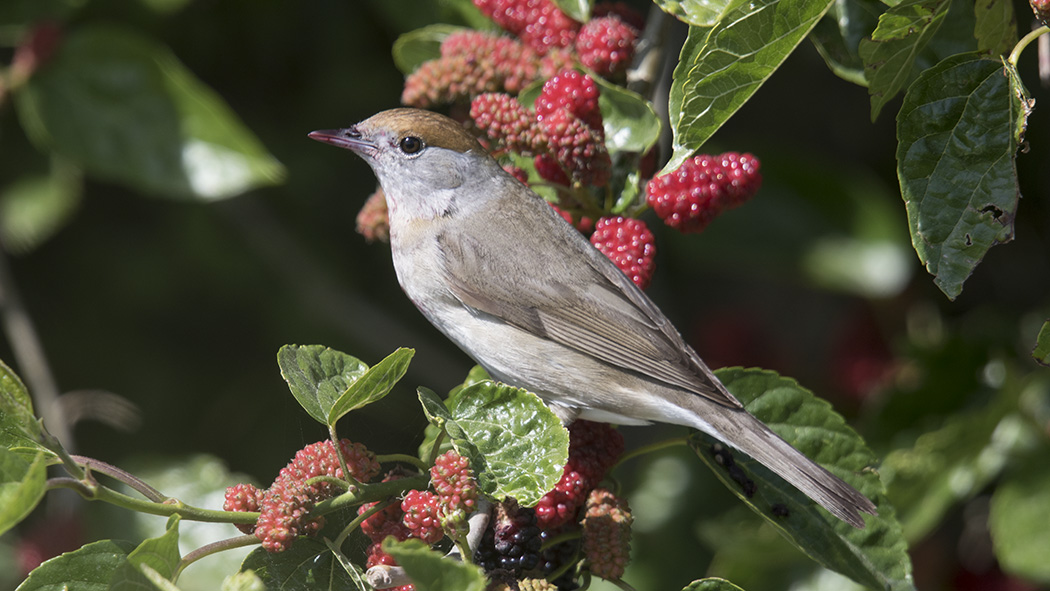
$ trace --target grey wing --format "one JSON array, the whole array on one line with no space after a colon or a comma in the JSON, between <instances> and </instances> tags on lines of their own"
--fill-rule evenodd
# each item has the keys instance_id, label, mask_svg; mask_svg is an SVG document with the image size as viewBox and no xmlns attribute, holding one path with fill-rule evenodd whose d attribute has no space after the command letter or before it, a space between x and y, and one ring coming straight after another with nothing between
<instances>
[{"instance_id":1,"label":"grey wing","mask_svg":"<svg viewBox=\"0 0 1050 591\"><path fill-rule=\"evenodd\" d=\"M513 256L498 256L486 250L486 246L473 238L450 232L440 236L451 293L469 308L497 317L520 328L600 360L612 366L638 373L657 381L695 393L726 407L737 408L743 407L713 375L660 311L612 262L594 248L579 234L558 231L559 227L530 228L531 236L515 235L522 232L519 223L491 230L502 230L503 245L544 244L544 253L530 252L523 247Z\"/></svg>"}]
</instances>

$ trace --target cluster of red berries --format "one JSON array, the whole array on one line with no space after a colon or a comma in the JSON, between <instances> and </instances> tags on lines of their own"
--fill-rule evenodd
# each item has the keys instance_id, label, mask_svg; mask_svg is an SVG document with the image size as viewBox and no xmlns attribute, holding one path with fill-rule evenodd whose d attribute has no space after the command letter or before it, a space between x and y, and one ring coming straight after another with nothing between
<instances>
[{"instance_id":1,"label":"cluster of red berries","mask_svg":"<svg viewBox=\"0 0 1050 591\"><path fill-rule=\"evenodd\" d=\"M684 233L700 232L723 210L739 206L754 196L761 184L760 165L759 160L750 154L729 152L716 156L700 154L685 162L674 171L653 178L647 185L647 201L661 219L668 225Z\"/></svg>"},{"instance_id":2,"label":"cluster of red berries","mask_svg":"<svg viewBox=\"0 0 1050 591\"><path fill-rule=\"evenodd\" d=\"M564 186L575 184L600 187L608 183L611 166L611 160L605 146L603 123L598 101L599 91L596 83L591 77L576 70L567 69L548 79L542 88L533 112L515 98L505 94L493 93L481 94L472 100L470 114L476 126L491 140L496 151L510 151L533 157L537 172L545 180Z\"/></svg>"},{"instance_id":3,"label":"cluster of red berries","mask_svg":"<svg viewBox=\"0 0 1050 591\"><path fill-rule=\"evenodd\" d=\"M625 71L633 57L642 18L623 3L603 3L595 7L591 20L583 25L567 16L550 0L474 0L474 4L502 28L520 39L526 46L542 55L559 51L574 51L581 63L603 76L615 76Z\"/></svg>"},{"instance_id":4,"label":"cluster of red berries","mask_svg":"<svg viewBox=\"0 0 1050 591\"><path fill-rule=\"evenodd\" d=\"M621 433L608 424L577 420L569 426L570 442L569 457L560 480L553 490L546 494L535 507L538 526L544 530L552 530L576 520L578 511L584 504L589 492L599 485L608 470L619 458L624 449L624 441Z\"/></svg>"},{"instance_id":5,"label":"cluster of red berries","mask_svg":"<svg viewBox=\"0 0 1050 591\"><path fill-rule=\"evenodd\" d=\"M309 513L317 502L334 496L338 490L331 482L310 481L323 475L343 480L344 475L332 441L324 440L307 446L298 452L290 463L282 469L270 488L263 490L244 484L227 488L224 509L228 511L259 511L260 515L253 530L265 549L272 552L284 551L298 536L315 534L323 525L323 518L310 518ZM360 444L344 439L340 441L341 452L351 477L359 481L368 481L379 473L379 465L373 453Z\"/></svg>"}]
</instances>

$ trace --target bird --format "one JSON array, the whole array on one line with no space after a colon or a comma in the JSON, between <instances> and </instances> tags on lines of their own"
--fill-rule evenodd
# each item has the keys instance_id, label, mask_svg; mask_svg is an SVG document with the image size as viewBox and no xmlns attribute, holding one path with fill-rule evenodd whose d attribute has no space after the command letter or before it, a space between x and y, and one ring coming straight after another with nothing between
<instances>
[{"instance_id":1,"label":"bird","mask_svg":"<svg viewBox=\"0 0 1050 591\"><path fill-rule=\"evenodd\" d=\"M372 168L386 197L392 258L399 285L425 318L488 372L492 379L536 393L565 424L580 419L624 425L665 423L695 428L760 462L838 518L859 529L866 526L861 514L878 515L873 501L798 451L751 414L723 385L650 298L535 192L504 170L463 125L446 116L425 109L397 108L383 111L347 128L312 131L309 138L354 152Z\"/></svg>"}]
</instances>

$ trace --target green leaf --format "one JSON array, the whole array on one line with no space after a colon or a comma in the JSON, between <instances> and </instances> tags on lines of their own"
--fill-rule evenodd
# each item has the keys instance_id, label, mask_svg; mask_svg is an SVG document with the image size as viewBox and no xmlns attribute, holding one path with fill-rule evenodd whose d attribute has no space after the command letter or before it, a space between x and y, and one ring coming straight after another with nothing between
<instances>
[{"instance_id":1,"label":"green leaf","mask_svg":"<svg viewBox=\"0 0 1050 591\"><path fill-rule=\"evenodd\" d=\"M686 23L695 27L710 27L722 20L732 5L737 3L733 0L654 0L659 8Z\"/></svg>"},{"instance_id":2,"label":"green leaf","mask_svg":"<svg viewBox=\"0 0 1050 591\"><path fill-rule=\"evenodd\" d=\"M1008 54L1018 40L1016 17L1011 2L997 2L979 1L974 3L974 11L976 19L974 34L978 43L977 51L989 53L993 56Z\"/></svg>"},{"instance_id":3,"label":"green leaf","mask_svg":"<svg viewBox=\"0 0 1050 591\"><path fill-rule=\"evenodd\" d=\"M908 590L914 589L907 549L893 506L886 502L885 490L874 467L878 461L861 439L829 405L791 379L781 377L774 372L754 369L730 368L717 371L716 375L749 411L795 447L877 503L879 516L866 518L866 529L857 529L832 516L795 488L763 466L743 454L734 454L735 463L756 486L756 493L748 499L739 485L713 457L714 438L698 433L689 441L695 452L728 488L793 544L822 565L871 588Z\"/></svg>"},{"instance_id":4,"label":"green leaf","mask_svg":"<svg viewBox=\"0 0 1050 591\"><path fill-rule=\"evenodd\" d=\"M0 535L9 530L28 516L41 500L46 492L47 466L45 453L38 453L31 463L15 452L0 448Z\"/></svg>"},{"instance_id":5,"label":"green leaf","mask_svg":"<svg viewBox=\"0 0 1050 591\"><path fill-rule=\"evenodd\" d=\"M0 359L0 429L6 432L13 432L20 436L35 441L39 439L41 435L40 425L35 416L31 398L24 384L15 372Z\"/></svg>"},{"instance_id":6,"label":"green leaf","mask_svg":"<svg viewBox=\"0 0 1050 591\"><path fill-rule=\"evenodd\" d=\"M1047 320L1042 326L1038 334L1036 344L1032 352L1032 357L1040 364L1046 366L1050 366L1050 320Z\"/></svg>"},{"instance_id":7,"label":"green leaf","mask_svg":"<svg viewBox=\"0 0 1050 591\"><path fill-rule=\"evenodd\" d=\"M571 18L579 22L587 22L590 18L593 6L593 0L553 0L554 4L564 13Z\"/></svg>"},{"instance_id":8,"label":"green leaf","mask_svg":"<svg viewBox=\"0 0 1050 591\"><path fill-rule=\"evenodd\" d=\"M173 582L167 578L158 571L147 564L140 564L138 568L150 586L148 589L154 589L158 591L180 591L179 587ZM142 588L141 584L136 584L133 588Z\"/></svg>"},{"instance_id":9,"label":"green leaf","mask_svg":"<svg viewBox=\"0 0 1050 591\"><path fill-rule=\"evenodd\" d=\"M720 20L710 28L691 27L673 78L669 106L672 122L674 152L664 171L674 170L724 124L772 74L816 24L833 0L734 0Z\"/></svg>"},{"instance_id":10,"label":"green leaf","mask_svg":"<svg viewBox=\"0 0 1050 591\"><path fill-rule=\"evenodd\" d=\"M1033 454L997 486L992 496L988 523L994 545L995 555L1004 571L1022 578L1046 584L1050 582L1050 566L1046 551L1050 546L1050 475L1046 460L1047 454L1050 450L1045 445Z\"/></svg>"},{"instance_id":11,"label":"green leaf","mask_svg":"<svg viewBox=\"0 0 1050 591\"><path fill-rule=\"evenodd\" d=\"M42 68L15 94L22 124L36 145L60 153L98 178L119 182L142 192L171 198L213 200L237 195L258 186L276 184L282 179L283 169L217 94L190 73L167 48L126 28L90 24L75 28L46 67Z\"/></svg>"},{"instance_id":12,"label":"green leaf","mask_svg":"<svg viewBox=\"0 0 1050 591\"><path fill-rule=\"evenodd\" d=\"M481 491L498 499L513 497L524 506L534 506L559 480L568 455L568 434L558 419L536 395L521 389L485 380L460 389L444 403L432 392L424 388L419 389L420 400L430 423L445 430L457 452L470 459Z\"/></svg>"},{"instance_id":13,"label":"green leaf","mask_svg":"<svg viewBox=\"0 0 1050 591\"><path fill-rule=\"evenodd\" d=\"M421 402L424 406L424 410L430 420L425 430L424 439L418 449L418 456L425 461L434 456L433 447L439 435L444 429L437 425L451 418L441 399L429 389L422 388L419 394ZM491 379L487 371L479 365L474 365L463 382L450 390L449 397L455 396L462 389L474 384ZM437 453L439 454L452 449L452 442L446 437L441 443L441 447ZM437 413L441 416L432 418L432 413Z\"/></svg>"},{"instance_id":14,"label":"green leaf","mask_svg":"<svg viewBox=\"0 0 1050 591\"><path fill-rule=\"evenodd\" d=\"M1019 194L1015 158L1025 120L1023 89L1018 89L1004 73L1003 62L973 53L954 55L922 73L909 89L897 119L897 170L906 206L913 247L940 289L952 300L961 293L963 284L991 246L1012 240L1013 225Z\"/></svg>"},{"instance_id":15,"label":"green leaf","mask_svg":"<svg viewBox=\"0 0 1050 591\"><path fill-rule=\"evenodd\" d=\"M110 579L116 571L126 560L127 556L135 547L134 543L118 540L103 540L87 544L76 550L45 561L31 573L15 591L55 591L66 589L73 591L108 591Z\"/></svg>"},{"instance_id":16,"label":"green leaf","mask_svg":"<svg viewBox=\"0 0 1050 591\"><path fill-rule=\"evenodd\" d=\"M143 5L158 13L166 15L179 11L188 4L192 0L139 0Z\"/></svg>"},{"instance_id":17,"label":"green leaf","mask_svg":"<svg viewBox=\"0 0 1050 591\"><path fill-rule=\"evenodd\" d=\"M347 413L365 406L385 397L406 372L415 351L407 348L400 348L369 369L353 381L332 405L327 414L327 423L332 426L343 416Z\"/></svg>"},{"instance_id":18,"label":"green leaf","mask_svg":"<svg viewBox=\"0 0 1050 591\"><path fill-rule=\"evenodd\" d=\"M82 185L74 175L54 173L50 175L26 175L6 187L0 197L0 239L7 250L19 254L28 253L43 243L64 226L72 217L80 202Z\"/></svg>"},{"instance_id":19,"label":"green leaf","mask_svg":"<svg viewBox=\"0 0 1050 591\"><path fill-rule=\"evenodd\" d=\"M559 480L568 456L568 433L559 420L538 396L525 390L493 382L482 382L466 387L446 403L456 423L463 431L463 435L482 456L471 458L482 491L498 499L513 496L522 506L533 507ZM453 436L454 446L457 439Z\"/></svg>"},{"instance_id":20,"label":"green leaf","mask_svg":"<svg viewBox=\"0 0 1050 591\"><path fill-rule=\"evenodd\" d=\"M329 411L349 387L367 371L368 366L357 358L321 345L285 345L278 351L278 363L282 374L292 393L300 404L312 417L323 425L327 425Z\"/></svg>"},{"instance_id":21,"label":"green leaf","mask_svg":"<svg viewBox=\"0 0 1050 591\"><path fill-rule=\"evenodd\" d=\"M600 88L599 103L604 123L605 143L610 152L623 151L645 153L656 143L660 135L661 123L652 104L641 96L622 87L610 83L599 77L594 78Z\"/></svg>"},{"instance_id":22,"label":"green leaf","mask_svg":"<svg viewBox=\"0 0 1050 591\"><path fill-rule=\"evenodd\" d=\"M150 581L150 576L142 567L147 567L163 578L170 580L175 574L181 557L178 549L180 517L174 514L168 520L165 532L160 536L145 540L128 555L127 560L118 567L111 578L110 591L132 591L140 589L151 589L155 586Z\"/></svg>"},{"instance_id":23,"label":"green leaf","mask_svg":"<svg viewBox=\"0 0 1050 591\"><path fill-rule=\"evenodd\" d=\"M684 591L744 591L741 588L724 579L712 577L693 581L682 590Z\"/></svg>"},{"instance_id":24,"label":"green leaf","mask_svg":"<svg viewBox=\"0 0 1050 591\"><path fill-rule=\"evenodd\" d=\"M444 558L441 553L430 549L423 541L411 539L401 542L389 536L382 544L382 549L393 557L411 579L415 588L419 591L485 591L487 584L487 578L476 565Z\"/></svg>"},{"instance_id":25,"label":"green leaf","mask_svg":"<svg viewBox=\"0 0 1050 591\"><path fill-rule=\"evenodd\" d=\"M860 40L859 53L863 61L872 105L871 120L875 120L883 107L903 88L913 79L913 66L917 57L938 30L951 4L950 0L912 0L896 5L880 16L878 25L870 39Z\"/></svg>"},{"instance_id":26,"label":"green leaf","mask_svg":"<svg viewBox=\"0 0 1050 591\"><path fill-rule=\"evenodd\" d=\"M392 56L396 67L405 75L411 74L423 63L440 57L440 47L443 41L452 33L469 30L465 28L446 24L434 24L400 35L395 41L392 48Z\"/></svg>"},{"instance_id":27,"label":"green leaf","mask_svg":"<svg viewBox=\"0 0 1050 591\"><path fill-rule=\"evenodd\" d=\"M868 83L864 73L864 64L859 53L859 44L877 25L879 15L886 9L886 5L876 0L836 0L827 14L815 26L809 37L831 71L841 78L858 85L866 87Z\"/></svg>"},{"instance_id":28,"label":"green leaf","mask_svg":"<svg viewBox=\"0 0 1050 591\"><path fill-rule=\"evenodd\" d=\"M352 580L325 544L313 538L299 538L286 550L279 553L271 553L261 548L255 550L245 558L241 566L241 571L253 570L264 583L267 591L343 591L355 588Z\"/></svg>"}]
</instances>

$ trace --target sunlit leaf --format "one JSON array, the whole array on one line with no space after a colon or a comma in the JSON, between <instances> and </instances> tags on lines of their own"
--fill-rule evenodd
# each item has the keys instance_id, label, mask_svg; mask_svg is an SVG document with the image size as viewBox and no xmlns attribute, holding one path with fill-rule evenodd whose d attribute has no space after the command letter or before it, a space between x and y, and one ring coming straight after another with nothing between
<instances>
[{"instance_id":1,"label":"sunlit leaf","mask_svg":"<svg viewBox=\"0 0 1050 591\"><path fill-rule=\"evenodd\" d=\"M745 591L739 587L724 579L712 577L694 581L682 589L684 591Z\"/></svg>"},{"instance_id":2,"label":"sunlit leaf","mask_svg":"<svg viewBox=\"0 0 1050 591\"><path fill-rule=\"evenodd\" d=\"M400 348L375 365L368 369L351 383L332 405L327 414L327 421L329 425L334 425L338 419L347 413L365 406L385 397L405 374L415 351L407 348Z\"/></svg>"},{"instance_id":3,"label":"sunlit leaf","mask_svg":"<svg viewBox=\"0 0 1050 591\"><path fill-rule=\"evenodd\" d=\"M321 345L285 345L278 351L278 363L282 374L295 398L312 417L323 425L327 425L329 411L347 388L367 371L368 367L365 363L352 356Z\"/></svg>"},{"instance_id":4,"label":"sunlit leaf","mask_svg":"<svg viewBox=\"0 0 1050 591\"><path fill-rule=\"evenodd\" d=\"M593 0L553 0L554 4L569 17L579 22L586 22L590 17L592 10Z\"/></svg>"},{"instance_id":5,"label":"sunlit leaf","mask_svg":"<svg viewBox=\"0 0 1050 591\"><path fill-rule=\"evenodd\" d=\"M816 24L833 0L760 0L744 2L737 0L732 3L719 21L710 28L691 27L674 74L669 104L673 135L673 156L664 171L672 170L694 152L730 118L773 73Z\"/></svg>"}]
</instances>

